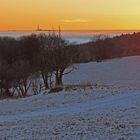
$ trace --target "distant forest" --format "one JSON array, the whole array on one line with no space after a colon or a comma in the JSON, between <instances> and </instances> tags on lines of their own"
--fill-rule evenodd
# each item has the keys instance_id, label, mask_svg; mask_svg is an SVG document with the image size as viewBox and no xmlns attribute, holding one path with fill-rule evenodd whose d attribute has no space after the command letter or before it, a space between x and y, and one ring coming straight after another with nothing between
<instances>
[{"instance_id":1,"label":"distant forest","mask_svg":"<svg viewBox=\"0 0 140 140\"><path fill-rule=\"evenodd\" d=\"M98 61L98 62L106 59L110 59L120 57L131 56L136 55L140 55L140 33L132 33L134 34L129 34L118 36L112 38L100 39L100 37L95 41L91 42L93 41L83 44L78 45L74 46L78 49L79 55L78 59L77 57L78 62L85 62L94 61Z\"/></svg>"},{"instance_id":2,"label":"distant forest","mask_svg":"<svg viewBox=\"0 0 140 140\"><path fill-rule=\"evenodd\" d=\"M24 97L32 93L36 95L45 90L58 91L62 89L63 81L63 76L70 73L74 68L73 64L94 61L100 62L103 60L121 57L135 55L140 55L140 33L129 34L125 35L117 36L113 38L107 38L103 40L99 38L95 41L92 41L84 44L76 45L71 45L66 41L62 39L60 30L58 34L54 33L48 35L42 34L39 35L33 34L29 36L24 36L19 38L5 37L0 37L0 97L8 97L15 96ZM51 80L53 76L54 80Z\"/></svg>"}]
</instances>

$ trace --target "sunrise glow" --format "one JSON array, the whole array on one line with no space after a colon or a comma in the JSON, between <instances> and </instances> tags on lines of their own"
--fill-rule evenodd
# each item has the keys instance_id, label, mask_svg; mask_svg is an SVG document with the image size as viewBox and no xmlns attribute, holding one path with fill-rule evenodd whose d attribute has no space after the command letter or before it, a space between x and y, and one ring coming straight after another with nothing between
<instances>
[{"instance_id":1,"label":"sunrise glow","mask_svg":"<svg viewBox=\"0 0 140 140\"><path fill-rule=\"evenodd\" d=\"M56 28L60 25L62 29L67 30L100 30L104 29L107 30L112 29L110 30L125 29L140 29L140 0L0 0L0 30L35 30L38 23L42 29L47 29Z\"/></svg>"}]
</instances>

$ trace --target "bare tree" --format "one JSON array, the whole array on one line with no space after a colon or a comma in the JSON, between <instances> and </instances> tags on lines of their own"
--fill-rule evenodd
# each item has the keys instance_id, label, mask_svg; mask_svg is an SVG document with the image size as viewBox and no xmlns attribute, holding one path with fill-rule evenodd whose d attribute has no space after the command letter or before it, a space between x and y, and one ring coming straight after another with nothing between
<instances>
[{"instance_id":1,"label":"bare tree","mask_svg":"<svg viewBox=\"0 0 140 140\"><path fill-rule=\"evenodd\" d=\"M40 76L40 74L39 73L35 73L32 77L32 90L34 95L35 95L39 94L42 90L43 86L42 87L42 82Z\"/></svg>"},{"instance_id":2,"label":"bare tree","mask_svg":"<svg viewBox=\"0 0 140 140\"><path fill-rule=\"evenodd\" d=\"M61 32L60 29L58 33L54 32L50 33L51 34L45 35L43 34L39 35L40 44L41 48L41 51L38 59L37 59L39 63L39 66L44 83L44 84L47 90L49 88L50 84L52 87L52 80L51 82L52 72L55 76L55 86L61 86L63 83L63 75L70 73L73 69L74 68L70 66L72 66L75 52L72 51L73 49L67 45L69 44L64 40L63 41L61 34ZM71 68L66 72L64 71L68 68Z\"/></svg>"},{"instance_id":3,"label":"bare tree","mask_svg":"<svg viewBox=\"0 0 140 140\"><path fill-rule=\"evenodd\" d=\"M24 60L24 61L22 60L18 60L20 61L16 61L13 65L13 68L16 74L15 73L15 78L14 87L19 95L22 96L26 96L28 92L29 88L30 89L32 82L31 74L32 74L31 68L29 62Z\"/></svg>"},{"instance_id":4,"label":"bare tree","mask_svg":"<svg viewBox=\"0 0 140 140\"><path fill-rule=\"evenodd\" d=\"M10 88L11 89L14 82L14 72L10 64L9 65L6 61L2 60L4 61L1 61L0 66L0 85L1 91L3 94L3 96L9 96L7 97L14 95L10 92Z\"/></svg>"},{"instance_id":5,"label":"bare tree","mask_svg":"<svg viewBox=\"0 0 140 140\"><path fill-rule=\"evenodd\" d=\"M72 66L74 57L72 56L74 56L74 52L71 52L72 49L69 47L66 41L62 39L61 33L60 29L58 33L59 34L53 33L53 34L49 36L50 44L48 46L50 50L49 51L51 55L52 70L54 71L55 77L55 86L61 86L63 83L63 75L70 73L73 69L73 68L68 71L65 74L65 70L71 66Z\"/></svg>"},{"instance_id":6,"label":"bare tree","mask_svg":"<svg viewBox=\"0 0 140 140\"><path fill-rule=\"evenodd\" d=\"M49 79L52 72L52 57L51 52L48 46L49 46L50 40L48 39L50 39L48 35L42 34L41 33L38 37L40 45L40 51L36 57L35 60L37 64L38 72L39 70L42 77L44 83L45 89L49 89L50 88L49 85Z\"/></svg>"}]
</instances>

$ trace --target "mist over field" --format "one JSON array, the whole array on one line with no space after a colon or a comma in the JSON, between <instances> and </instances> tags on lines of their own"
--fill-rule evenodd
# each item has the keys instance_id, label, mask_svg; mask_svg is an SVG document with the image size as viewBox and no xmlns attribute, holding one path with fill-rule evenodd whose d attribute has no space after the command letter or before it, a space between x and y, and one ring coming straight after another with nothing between
<instances>
[{"instance_id":1,"label":"mist over field","mask_svg":"<svg viewBox=\"0 0 140 140\"><path fill-rule=\"evenodd\" d=\"M67 30L63 31L62 29L62 37L68 41L69 41L69 43L75 44L79 44L88 42L92 40L96 40L98 35L104 35L108 37L113 37L118 35L131 33L131 34L135 32L139 32L139 30ZM19 37L25 35L38 34L43 33L47 34L53 31L37 31L33 30L35 31L0 31L0 36L6 36L15 37Z\"/></svg>"}]
</instances>

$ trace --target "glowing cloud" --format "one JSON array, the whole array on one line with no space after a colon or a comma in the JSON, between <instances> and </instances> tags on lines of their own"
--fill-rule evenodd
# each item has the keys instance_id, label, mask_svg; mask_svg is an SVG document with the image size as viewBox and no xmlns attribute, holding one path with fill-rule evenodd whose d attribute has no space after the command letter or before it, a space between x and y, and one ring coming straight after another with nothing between
<instances>
[{"instance_id":1,"label":"glowing cloud","mask_svg":"<svg viewBox=\"0 0 140 140\"><path fill-rule=\"evenodd\" d=\"M71 19L67 20L63 20L63 22L68 23L87 23L88 21L89 20L81 19Z\"/></svg>"}]
</instances>

